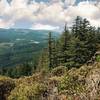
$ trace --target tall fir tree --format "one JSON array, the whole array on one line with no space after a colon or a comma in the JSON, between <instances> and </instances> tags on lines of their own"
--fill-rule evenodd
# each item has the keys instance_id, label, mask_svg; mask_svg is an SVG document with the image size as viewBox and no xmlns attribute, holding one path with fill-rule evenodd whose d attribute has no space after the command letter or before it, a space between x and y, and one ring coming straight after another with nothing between
<instances>
[{"instance_id":1,"label":"tall fir tree","mask_svg":"<svg viewBox=\"0 0 100 100\"><path fill-rule=\"evenodd\" d=\"M44 70L49 70L49 69L48 65L49 67L48 63L49 59L48 58L48 52L47 48L44 48L42 51L40 56L39 59L38 63L37 68L36 70L40 72L40 71L46 69Z\"/></svg>"},{"instance_id":2,"label":"tall fir tree","mask_svg":"<svg viewBox=\"0 0 100 100\"><path fill-rule=\"evenodd\" d=\"M49 61L48 59L49 67L50 69L57 66L58 65L57 62L57 55L56 44L55 40L52 36L52 34L53 33L49 32L48 37L48 57Z\"/></svg>"},{"instance_id":3,"label":"tall fir tree","mask_svg":"<svg viewBox=\"0 0 100 100\"><path fill-rule=\"evenodd\" d=\"M49 33L48 40L47 59L48 57L48 66L50 69L57 66L61 65L65 65L65 66L70 68L73 67L78 67L82 65L87 62L87 61L91 59L91 58L94 54L96 52L97 42L99 43L99 39L97 38L100 38L100 37L98 37L100 33L99 29L97 30L93 27L92 27L87 19L82 19L82 18L78 16L75 21L71 29L70 28L70 32L66 25L65 23L65 26L64 31L61 36L57 41L53 41L55 40L52 38L51 32Z\"/></svg>"},{"instance_id":4,"label":"tall fir tree","mask_svg":"<svg viewBox=\"0 0 100 100\"><path fill-rule=\"evenodd\" d=\"M42 70L40 69L48 69L46 70L52 69L52 68L57 66L57 56L56 43L53 37L52 38L52 34L50 31L48 34L47 42L47 46L48 44L47 48L43 49L43 50L40 57L37 70L40 71Z\"/></svg>"},{"instance_id":5,"label":"tall fir tree","mask_svg":"<svg viewBox=\"0 0 100 100\"><path fill-rule=\"evenodd\" d=\"M50 70L53 66L52 59L52 45L53 41L52 37L51 32L49 32L48 37L48 52L49 64L49 65Z\"/></svg>"},{"instance_id":6,"label":"tall fir tree","mask_svg":"<svg viewBox=\"0 0 100 100\"><path fill-rule=\"evenodd\" d=\"M59 45L58 43L59 47L59 51L58 49L59 53L59 57L58 55L59 59L59 64L61 64L67 62L68 56L67 52L69 48L69 45L70 35L67 25L65 24L64 32L63 32L59 41Z\"/></svg>"},{"instance_id":7,"label":"tall fir tree","mask_svg":"<svg viewBox=\"0 0 100 100\"><path fill-rule=\"evenodd\" d=\"M91 28L89 21L86 19L82 19L81 17L77 17L75 21L75 23L72 28L72 32L73 36L77 37L78 39L77 43L78 41L79 43L78 42L76 47L75 50L77 50L76 56L76 62L79 62L81 64L85 63L87 60L91 59L91 58L94 54L96 50L96 46L95 35L95 30L92 26ZM79 57L79 60L77 60L78 59Z\"/></svg>"}]
</instances>

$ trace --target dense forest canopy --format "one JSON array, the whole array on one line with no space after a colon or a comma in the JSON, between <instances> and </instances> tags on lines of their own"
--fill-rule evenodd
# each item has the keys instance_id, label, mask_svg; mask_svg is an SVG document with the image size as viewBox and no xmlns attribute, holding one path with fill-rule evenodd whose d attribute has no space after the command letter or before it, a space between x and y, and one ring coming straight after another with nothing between
<instances>
[{"instance_id":1,"label":"dense forest canopy","mask_svg":"<svg viewBox=\"0 0 100 100\"><path fill-rule=\"evenodd\" d=\"M49 33L48 44L47 52L48 56L48 61L46 61L48 63L45 63L45 59L44 60L42 59L46 57L42 57L40 60L41 62L39 66L41 66L41 68L45 67L46 66L50 68L51 70L51 66L53 68L58 66L60 65L64 65L69 68L75 67L79 67L84 64L91 59L91 58L95 53L98 49L98 46L100 42L100 28L98 28L91 26L89 21L88 20L84 18L84 19L78 16L77 17L74 22L70 30L65 24L65 26L64 30L60 38L59 38L56 42L54 38L52 38L52 33ZM47 64L43 66L42 65L43 63ZM46 56L46 54L43 55Z\"/></svg>"}]
</instances>

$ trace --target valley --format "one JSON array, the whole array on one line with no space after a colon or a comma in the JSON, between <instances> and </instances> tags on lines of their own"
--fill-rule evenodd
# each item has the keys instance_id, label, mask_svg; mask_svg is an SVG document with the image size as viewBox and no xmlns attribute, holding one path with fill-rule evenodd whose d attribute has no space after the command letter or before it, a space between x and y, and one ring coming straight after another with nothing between
<instances>
[{"instance_id":1,"label":"valley","mask_svg":"<svg viewBox=\"0 0 100 100\"><path fill-rule=\"evenodd\" d=\"M21 29L0 29L0 67L9 67L14 66L25 63L26 62L30 62L34 64L35 63L34 61L34 57L36 62L36 59L38 59L39 54L41 50L45 47L46 47L47 43L47 40L49 31L41 30L37 30ZM53 37L57 37L60 36L56 33L58 32L53 32Z\"/></svg>"}]
</instances>

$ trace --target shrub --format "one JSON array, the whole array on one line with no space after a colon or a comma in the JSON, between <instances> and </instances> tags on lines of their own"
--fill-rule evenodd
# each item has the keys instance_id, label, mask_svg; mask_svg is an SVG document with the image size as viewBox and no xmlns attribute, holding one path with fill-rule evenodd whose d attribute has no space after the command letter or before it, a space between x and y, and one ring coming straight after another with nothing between
<instances>
[{"instance_id":1,"label":"shrub","mask_svg":"<svg viewBox=\"0 0 100 100\"><path fill-rule=\"evenodd\" d=\"M96 58L96 61L100 62L100 56L99 54Z\"/></svg>"},{"instance_id":2,"label":"shrub","mask_svg":"<svg viewBox=\"0 0 100 100\"><path fill-rule=\"evenodd\" d=\"M14 81L11 79L7 77L0 76L0 100L6 100L10 93L13 88L14 90L15 85Z\"/></svg>"},{"instance_id":3,"label":"shrub","mask_svg":"<svg viewBox=\"0 0 100 100\"><path fill-rule=\"evenodd\" d=\"M42 100L40 99L41 97L41 96L46 89L46 86L44 84L40 83L33 83L32 85L28 84L21 84L14 89L11 93L11 94L8 98L8 100Z\"/></svg>"},{"instance_id":4,"label":"shrub","mask_svg":"<svg viewBox=\"0 0 100 100\"><path fill-rule=\"evenodd\" d=\"M64 75L67 70L68 69L64 66L61 66L54 68L51 73L52 73L53 76L60 76Z\"/></svg>"},{"instance_id":5,"label":"shrub","mask_svg":"<svg viewBox=\"0 0 100 100\"><path fill-rule=\"evenodd\" d=\"M77 94L77 95L85 91L85 85L83 83L83 81L82 83L79 79L78 81L78 76L77 75L73 76L72 74L72 76L67 74L67 75L64 76L61 81L59 85L59 90L60 92L64 92L64 90L67 95L72 95L70 96L75 95Z\"/></svg>"}]
</instances>

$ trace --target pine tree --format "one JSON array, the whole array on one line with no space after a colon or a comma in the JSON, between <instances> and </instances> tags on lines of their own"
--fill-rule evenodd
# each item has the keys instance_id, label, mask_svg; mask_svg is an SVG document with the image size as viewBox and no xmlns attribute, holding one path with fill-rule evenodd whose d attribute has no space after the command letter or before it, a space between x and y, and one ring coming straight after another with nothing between
<instances>
[{"instance_id":1,"label":"pine tree","mask_svg":"<svg viewBox=\"0 0 100 100\"><path fill-rule=\"evenodd\" d=\"M59 45L59 51L58 49L59 53L59 56L58 54L59 60L60 65L61 64L67 62L68 56L67 57L67 52L69 48L69 44L70 36L68 28L66 24L65 25L64 31L61 37L58 45Z\"/></svg>"},{"instance_id":2,"label":"pine tree","mask_svg":"<svg viewBox=\"0 0 100 100\"><path fill-rule=\"evenodd\" d=\"M82 34L81 35L81 30L80 30L82 23L82 18L80 16L76 16L78 17L76 18L74 23L72 27L72 34L76 37L80 38Z\"/></svg>"},{"instance_id":3,"label":"pine tree","mask_svg":"<svg viewBox=\"0 0 100 100\"><path fill-rule=\"evenodd\" d=\"M92 26L91 28L89 21L86 20L88 19L82 19L81 17L77 17L75 21L75 23L72 28L73 36L74 36L78 38L77 44L76 42L77 46L76 45L75 50L77 50L76 55L76 60L74 61L79 62L79 64L83 64L84 63L92 57L95 52L96 48L95 34L95 30ZM78 59L79 57L79 61Z\"/></svg>"},{"instance_id":4,"label":"pine tree","mask_svg":"<svg viewBox=\"0 0 100 100\"><path fill-rule=\"evenodd\" d=\"M98 42L99 45L100 41L100 27L98 27L96 31L96 38Z\"/></svg>"},{"instance_id":5,"label":"pine tree","mask_svg":"<svg viewBox=\"0 0 100 100\"><path fill-rule=\"evenodd\" d=\"M44 48L41 53L40 57L39 58L38 65L36 70L38 71L45 70L43 69L48 70L49 70L49 69L48 65L49 67L48 63L48 59L49 61L48 56L48 52L47 48Z\"/></svg>"},{"instance_id":6,"label":"pine tree","mask_svg":"<svg viewBox=\"0 0 100 100\"><path fill-rule=\"evenodd\" d=\"M69 68L74 67L78 67L82 65L88 61L93 56L96 51L97 44L99 40L98 37L100 33L99 29L97 30L93 27L92 27L87 19L82 19L82 18L78 16L75 21L73 26L71 30L69 31L66 25L65 26L64 31L61 36L57 41L53 41L55 40L52 38L51 32L49 33L48 40L48 46L47 50L46 59L48 59L47 61L47 65L49 68L50 69L57 66L62 65L64 65ZM44 66L46 65L43 65L41 62L42 66ZM43 56L42 58L44 59Z\"/></svg>"},{"instance_id":7,"label":"pine tree","mask_svg":"<svg viewBox=\"0 0 100 100\"><path fill-rule=\"evenodd\" d=\"M49 32L48 37L48 60L49 58L48 64L49 62L49 67L50 69L57 66L58 65L57 62L57 56L56 43L53 37L52 36L51 32Z\"/></svg>"},{"instance_id":8,"label":"pine tree","mask_svg":"<svg viewBox=\"0 0 100 100\"><path fill-rule=\"evenodd\" d=\"M93 56L96 51L97 44L96 35L96 29L94 27L90 26L89 29L86 39L86 44L88 52L89 57L88 55L89 60L92 56Z\"/></svg>"},{"instance_id":9,"label":"pine tree","mask_svg":"<svg viewBox=\"0 0 100 100\"><path fill-rule=\"evenodd\" d=\"M51 32L48 33L48 37L47 41L48 47L44 49L43 50L40 57L37 69L39 71L42 69L48 69L46 70L51 69L52 69L52 68L57 66L57 56L56 43L53 37L52 36Z\"/></svg>"},{"instance_id":10,"label":"pine tree","mask_svg":"<svg viewBox=\"0 0 100 100\"><path fill-rule=\"evenodd\" d=\"M48 52L49 64L49 68L52 68L53 67L52 60L52 41L53 43L52 39L51 32L47 35L49 35L48 38Z\"/></svg>"}]
</instances>

